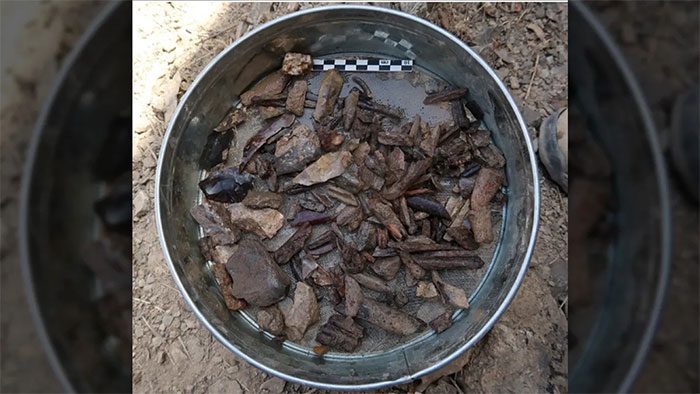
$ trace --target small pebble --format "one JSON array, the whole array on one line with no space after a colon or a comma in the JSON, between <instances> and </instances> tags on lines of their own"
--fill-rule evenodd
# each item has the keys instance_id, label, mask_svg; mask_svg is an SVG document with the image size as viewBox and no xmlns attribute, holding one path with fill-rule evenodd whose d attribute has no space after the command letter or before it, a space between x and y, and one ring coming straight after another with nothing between
<instances>
[{"instance_id":1,"label":"small pebble","mask_svg":"<svg viewBox=\"0 0 700 394\"><path fill-rule=\"evenodd\" d=\"M262 384L259 388L259 392L264 393L283 393L285 385L285 381L277 377L273 377Z\"/></svg>"},{"instance_id":2,"label":"small pebble","mask_svg":"<svg viewBox=\"0 0 700 394\"><path fill-rule=\"evenodd\" d=\"M510 85L512 89L519 89L520 87L519 81L518 81L517 77L513 76L510 76L509 81Z\"/></svg>"},{"instance_id":3,"label":"small pebble","mask_svg":"<svg viewBox=\"0 0 700 394\"><path fill-rule=\"evenodd\" d=\"M436 287L433 283L424 281L420 281L417 285L416 292L416 296L423 298L432 298L438 295Z\"/></svg>"}]
</instances>

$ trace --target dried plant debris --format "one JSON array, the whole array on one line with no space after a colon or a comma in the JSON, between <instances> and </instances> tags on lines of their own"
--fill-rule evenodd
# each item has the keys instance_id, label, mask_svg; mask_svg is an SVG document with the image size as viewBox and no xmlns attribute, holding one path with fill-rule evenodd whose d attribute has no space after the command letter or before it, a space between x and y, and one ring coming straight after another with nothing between
<instances>
[{"instance_id":1,"label":"dried plant debris","mask_svg":"<svg viewBox=\"0 0 700 394\"><path fill-rule=\"evenodd\" d=\"M274 259L278 264L282 265L287 263L304 248L306 240L308 239L311 234L312 228L307 222L297 229L295 233L281 246L274 252Z\"/></svg>"},{"instance_id":2,"label":"dried plant debris","mask_svg":"<svg viewBox=\"0 0 700 394\"><path fill-rule=\"evenodd\" d=\"M245 148L243 159L239 168L244 168L253 156L269 139L277 134L283 129L292 125L295 119L294 114L285 114L276 120L267 127L261 130L252 138L248 142Z\"/></svg>"},{"instance_id":3,"label":"dried plant debris","mask_svg":"<svg viewBox=\"0 0 700 394\"><path fill-rule=\"evenodd\" d=\"M470 201L472 209L488 206L500 188L504 181L503 171L499 169L487 168L482 168L477 174Z\"/></svg>"},{"instance_id":4,"label":"dried plant debris","mask_svg":"<svg viewBox=\"0 0 700 394\"><path fill-rule=\"evenodd\" d=\"M331 316L325 324L321 328L316 339L319 343L344 352L351 352L358 347L360 340L364 335L364 331L363 327L356 323L351 316L346 317L339 314Z\"/></svg>"},{"instance_id":5,"label":"dried plant debris","mask_svg":"<svg viewBox=\"0 0 700 394\"><path fill-rule=\"evenodd\" d=\"M245 122L247 115L246 111L241 109L236 109L231 111L230 111L214 129L213 131L218 132L225 132L235 128Z\"/></svg>"},{"instance_id":6,"label":"dried plant debris","mask_svg":"<svg viewBox=\"0 0 700 394\"><path fill-rule=\"evenodd\" d=\"M416 296L422 298L428 299L439 296L437 290L433 283L423 281L419 281L417 285L416 292Z\"/></svg>"},{"instance_id":7,"label":"dried plant debris","mask_svg":"<svg viewBox=\"0 0 700 394\"><path fill-rule=\"evenodd\" d=\"M452 317L453 313L452 311L448 311L441 314L429 322L429 326L438 333L440 333L444 331L451 326L453 322Z\"/></svg>"},{"instance_id":8,"label":"dried plant debris","mask_svg":"<svg viewBox=\"0 0 700 394\"><path fill-rule=\"evenodd\" d=\"M370 274L361 273L357 273L351 276L362 286L369 289L377 292L382 293L392 294L393 290L385 281Z\"/></svg>"},{"instance_id":9,"label":"dried plant debris","mask_svg":"<svg viewBox=\"0 0 700 394\"><path fill-rule=\"evenodd\" d=\"M333 218L325 213L306 210L303 210L298 212L294 218L290 223L291 226L298 226L306 224L320 224L329 222Z\"/></svg>"},{"instance_id":10,"label":"dried plant debris","mask_svg":"<svg viewBox=\"0 0 700 394\"><path fill-rule=\"evenodd\" d=\"M285 113L285 109L277 106L272 105L270 106L263 106L259 107L260 118L265 119L265 120L277 117Z\"/></svg>"},{"instance_id":11,"label":"dried plant debris","mask_svg":"<svg viewBox=\"0 0 700 394\"><path fill-rule=\"evenodd\" d=\"M478 207L471 210L468 215L468 219L473 231L475 241L480 244L492 242L494 237L492 226L491 209L488 207Z\"/></svg>"},{"instance_id":12,"label":"dried plant debris","mask_svg":"<svg viewBox=\"0 0 700 394\"><path fill-rule=\"evenodd\" d=\"M229 310L250 310L262 331L312 348L319 358L329 351L346 352L364 351L363 340L375 329L398 338L429 330L440 333L452 326L454 310L468 308L469 289L452 285L457 277L484 274L483 245L493 243L506 183L505 159L473 112L466 87L446 87L441 91L415 98L425 103L420 115L381 100L386 94L376 78L342 74L335 70L315 74L310 55L289 52L282 61L282 69L269 74L241 95L240 101L207 136L197 164L205 173L199 185L204 197L201 203L191 208L192 219L201 227L203 236L198 243ZM439 123L429 111L439 110L445 118ZM337 311L327 319L320 311Z\"/></svg>"},{"instance_id":13,"label":"dried plant debris","mask_svg":"<svg viewBox=\"0 0 700 394\"><path fill-rule=\"evenodd\" d=\"M427 95L423 102L424 104L429 105L447 101L452 101L457 100L468 94L468 88L449 87L442 91Z\"/></svg>"},{"instance_id":14,"label":"dried plant debris","mask_svg":"<svg viewBox=\"0 0 700 394\"><path fill-rule=\"evenodd\" d=\"M399 310L371 299L365 299L357 315L358 318L389 332L401 335L409 335L417 332L422 326L421 322L417 319Z\"/></svg>"},{"instance_id":15,"label":"dried plant debris","mask_svg":"<svg viewBox=\"0 0 700 394\"><path fill-rule=\"evenodd\" d=\"M479 256L471 255L470 252L462 250L456 250L454 251L438 251L418 253L412 256L414 260L418 265L427 270L446 269L462 268L473 269L481 268L484 264L483 260Z\"/></svg>"}]
</instances>

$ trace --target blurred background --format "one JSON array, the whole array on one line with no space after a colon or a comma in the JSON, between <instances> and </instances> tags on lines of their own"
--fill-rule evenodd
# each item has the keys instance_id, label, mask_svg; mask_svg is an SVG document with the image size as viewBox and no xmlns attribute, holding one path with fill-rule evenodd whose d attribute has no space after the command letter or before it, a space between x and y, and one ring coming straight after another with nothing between
<instances>
[{"instance_id":1,"label":"blurred background","mask_svg":"<svg viewBox=\"0 0 700 394\"><path fill-rule=\"evenodd\" d=\"M638 392L698 392L699 309L698 298L698 181L699 127L698 96L699 2L643 1L617 2L596 1L573 4L570 15L571 33L569 38L570 68L569 167L571 192L569 246L569 310L570 390L584 392L627 390Z\"/></svg>"},{"instance_id":2,"label":"blurred background","mask_svg":"<svg viewBox=\"0 0 700 394\"><path fill-rule=\"evenodd\" d=\"M567 106L566 79L568 50L570 193L561 188L544 172L542 229L531 272L509 312L479 348L478 357L461 359L459 365L420 388L430 392L492 391L505 386L553 392L608 392L626 388L635 392L699 392L699 364L698 147L699 11L697 2L586 2L589 7L514 3L443 4L397 3L381 4L419 15L456 33L492 64L518 101L534 140L546 118ZM122 9L120 34L109 34L94 25L115 5L103 2L0 1L0 260L0 392L123 391L131 390L130 294L131 212L130 174L123 166L134 158L134 229L144 235L135 242L135 309L141 313L134 323L134 388L146 392L157 387L201 392L234 389L256 392L266 387L298 391L302 388L274 380L236 359L211 338L185 308L163 264L150 211L156 157L164 128L180 95L213 55L254 27L277 16L316 4L301 3L223 4L164 3L142 6L138 35L158 34L162 40L134 42L134 54L146 56L135 60L135 148L131 153L131 52L117 49L131 45L130 9ZM86 64L60 76L60 69L85 32L103 35L83 52ZM24 205L28 207L23 236L20 231L20 186L28 158L35 162ZM54 85L65 87L54 106L61 109L37 123ZM45 130L32 155L28 154L35 130ZM517 344L515 351L498 345L508 341ZM20 257L20 238L26 246L24 263ZM166 18L171 27L160 26L156 17ZM32 311L42 317L39 332ZM568 351L557 344L568 339Z\"/></svg>"},{"instance_id":3,"label":"blurred background","mask_svg":"<svg viewBox=\"0 0 700 394\"><path fill-rule=\"evenodd\" d=\"M1 154L2 186L2 245L1 384L1 392L125 392L131 388L131 109L131 32L129 3L86 2L8 2L0 3L2 47Z\"/></svg>"}]
</instances>

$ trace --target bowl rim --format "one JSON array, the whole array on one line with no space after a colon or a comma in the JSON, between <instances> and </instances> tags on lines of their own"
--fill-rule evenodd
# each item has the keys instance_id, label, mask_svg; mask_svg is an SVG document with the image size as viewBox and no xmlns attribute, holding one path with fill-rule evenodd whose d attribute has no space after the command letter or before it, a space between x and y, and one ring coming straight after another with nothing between
<instances>
[{"instance_id":1,"label":"bowl rim","mask_svg":"<svg viewBox=\"0 0 700 394\"><path fill-rule=\"evenodd\" d=\"M113 14L123 3L116 1L110 1L105 4L85 30L62 63L46 96L32 131L31 141L26 154L19 194L20 199L18 235L19 241L19 251L21 274L28 306L40 344L48 360L49 364L60 384L66 392L76 392L75 386L69 377L50 337L43 315L43 307L39 305L35 289L31 259L29 233L29 216L32 209L29 205L29 199L34 179L34 167L38 158L38 151L46 128L47 122L59 94L65 86L66 78L75 65L80 61L85 49L96 37L97 32L105 25Z\"/></svg>"},{"instance_id":2,"label":"bowl rim","mask_svg":"<svg viewBox=\"0 0 700 394\"><path fill-rule=\"evenodd\" d=\"M381 7L361 5L329 5L294 12L269 21L255 28L228 46L213 58L200 72L180 100L176 109L168 123L159 154L156 175L154 199L156 222L159 238L166 262L176 284L186 303L198 319L212 334L224 346L245 361L269 374L291 382L322 389L343 390L372 390L407 383L425 375L434 372L447 365L481 340L491 329L510 304L524 279L534 250L539 226L540 202L539 176L533 148L524 120L512 96L495 72L482 58L465 43L446 30L426 20L404 12ZM231 343L207 320L188 294L176 271L165 240L161 215L160 192L164 156L175 122L192 92L198 85L206 74L225 56L239 45L260 32L280 22L310 14L338 10L359 10L376 12L411 20L437 32L457 45L465 51L484 68L500 89L515 114L526 145L533 181L533 222L524 259L520 264L518 273L514 282L503 301L488 320L475 335L451 354L432 365L417 372L390 380L360 384L338 384L328 383L296 377L274 369L246 354Z\"/></svg>"}]
</instances>

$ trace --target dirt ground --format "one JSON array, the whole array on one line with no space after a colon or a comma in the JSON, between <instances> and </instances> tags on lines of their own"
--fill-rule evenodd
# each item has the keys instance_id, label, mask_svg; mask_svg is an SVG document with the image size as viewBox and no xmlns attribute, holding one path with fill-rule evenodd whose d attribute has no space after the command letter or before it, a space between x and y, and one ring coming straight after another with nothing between
<instances>
[{"instance_id":1,"label":"dirt ground","mask_svg":"<svg viewBox=\"0 0 700 394\"><path fill-rule=\"evenodd\" d=\"M153 211L153 197L156 161L166 126L180 97L203 67L220 51L255 26L290 12L320 5L301 3L267 3L247 4L225 3L134 3L134 165L133 169L134 203L134 256L133 387L135 392L173 391L180 392L310 392L317 391L273 378L237 358L214 339L185 306L168 272L158 240ZM541 176L542 210L540 233L531 268L514 302L489 335L449 375L417 388L426 392L493 392L498 391L565 392L567 375L566 319L568 198L545 176ZM567 104L567 4L463 4L383 3L427 19L451 31L478 51L506 83L519 104L533 137L541 119Z\"/></svg>"}]
</instances>

